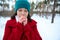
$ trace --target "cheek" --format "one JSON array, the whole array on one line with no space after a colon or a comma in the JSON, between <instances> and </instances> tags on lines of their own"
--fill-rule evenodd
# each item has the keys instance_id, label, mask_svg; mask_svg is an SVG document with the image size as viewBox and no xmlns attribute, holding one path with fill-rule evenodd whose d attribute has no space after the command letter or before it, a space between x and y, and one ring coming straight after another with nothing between
<instances>
[{"instance_id":1,"label":"cheek","mask_svg":"<svg viewBox=\"0 0 60 40\"><path fill-rule=\"evenodd\" d=\"M20 16L22 15L18 12L17 11L17 16L21 17Z\"/></svg>"},{"instance_id":2,"label":"cheek","mask_svg":"<svg viewBox=\"0 0 60 40\"><path fill-rule=\"evenodd\" d=\"M26 16L28 16L28 13L26 13Z\"/></svg>"}]
</instances>

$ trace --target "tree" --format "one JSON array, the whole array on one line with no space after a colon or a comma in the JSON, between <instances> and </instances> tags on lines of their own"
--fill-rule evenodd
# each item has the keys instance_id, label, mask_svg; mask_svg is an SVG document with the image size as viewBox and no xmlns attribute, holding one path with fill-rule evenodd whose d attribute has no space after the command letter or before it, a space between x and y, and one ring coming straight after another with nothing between
<instances>
[{"instance_id":1,"label":"tree","mask_svg":"<svg viewBox=\"0 0 60 40\"><path fill-rule=\"evenodd\" d=\"M48 20L47 14L48 16L48 11L50 0L45 0L44 4L45 3L46 4L47 12L45 16Z\"/></svg>"},{"instance_id":2,"label":"tree","mask_svg":"<svg viewBox=\"0 0 60 40\"><path fill-rule=\"evenodd\" d=\"M38 10L39 12L38 12L41 17L43 13L42 12L44 11L45 5L44 5L44 2L40 2L36 5L36 9L40 9L40 11ZM40 12L40 13L39 12Z\"/></svg>"},{"instance_id":3,"label":"tree","mask_svg":"<svg viewBox=\"0 0 60 40\"><path fill-rule=\"evenodd\" d=\"M32 16L33 12L33 11L35 4L33 1L31 4L31 12L30 12Z\"/></svg>"},{"instance_id":4,"label":"tree","mask_svg":"<svg viewBox=\"0 0 60 40\"><path fill-rule=\"evenodd\" d=\"M55 11L56 4L57 0L54 0L54 3L52 13L52 18L51 23L54 23Z\"/></svg>"},{"instance_id":5,"label":"tree","mask_svg":"<svg viewBox=\"0 0 60 40\"><path fill-rule=\"evenodd\" d=\"M4 11L4 4L5 0L0 0L3 1L3 5L2 3L3 7L3 13Z\"/></svg>"}]
</instances>

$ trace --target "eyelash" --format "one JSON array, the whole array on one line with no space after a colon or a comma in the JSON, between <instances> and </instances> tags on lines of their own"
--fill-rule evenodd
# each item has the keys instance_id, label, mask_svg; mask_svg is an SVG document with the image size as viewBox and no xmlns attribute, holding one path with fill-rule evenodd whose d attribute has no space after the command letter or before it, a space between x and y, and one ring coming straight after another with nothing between
<instances>
[{"instance_id":1,"label":"eyelash","mask_svg":"<svg viewBox=\"0 0 60 40\"><path fill-rule=\"evenodd\" d=\"M21 11L23 10L18 10Z\"/></svg>"},{"instance_id":2,"label":"eyelash","mask_svg":"<svg viewBox=\"0 0 60 40\"><path fill-rule=\"evenodd\" d=\"M27 10L25 10L23 11L27 12ZM22 10L18 10L21 11L22 11Z\"/></svg>"}]
</instances>

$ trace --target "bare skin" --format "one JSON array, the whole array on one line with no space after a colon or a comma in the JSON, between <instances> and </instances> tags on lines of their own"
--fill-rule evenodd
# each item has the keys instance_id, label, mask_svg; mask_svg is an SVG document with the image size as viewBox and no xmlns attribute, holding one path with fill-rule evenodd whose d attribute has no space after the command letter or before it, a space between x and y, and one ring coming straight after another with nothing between
<instances>
[{"instance_id":1,"label":"bare skin","mask_svg":"<svg viewBox=\"0 0 60 40\"><path fill-rule=\"evenodd\" d=\"M18 22L23 23L23 25L26 25L27 23L27 19L28 13L27 9L23 8L21 8L17 10Z\"/></svg>"}]
</instances>

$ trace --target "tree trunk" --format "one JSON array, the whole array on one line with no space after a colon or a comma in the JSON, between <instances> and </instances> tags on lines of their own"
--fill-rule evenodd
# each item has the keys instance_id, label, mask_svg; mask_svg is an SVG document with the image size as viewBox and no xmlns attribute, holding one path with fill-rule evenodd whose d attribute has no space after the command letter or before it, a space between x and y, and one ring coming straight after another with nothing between
<instances>
[{"instance_id":1,"label":"tree trunk","mask_svg":"<svg viewBox=\"0 0 60 40\"><path fill-rule=\"evenodd\" d=\"M52 13L52 18L51 23L54 23L55 11L56 4L56 0L54 0L54 3Z\"/></svg>"},{"instance_id":2,"label":"tree trunk","mask_svg":"<svg viewBox=\"0 0 60 40\"><path fill-rule=\"evenodd\" d=\"M2 8L3 6L3 11L2 16L4 13L4 0L1 1L3 1Z\"/></svg>"}]
</instances>

